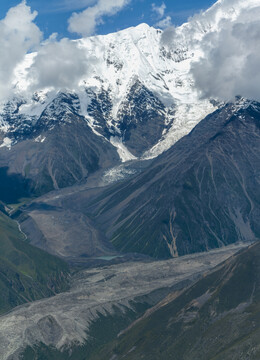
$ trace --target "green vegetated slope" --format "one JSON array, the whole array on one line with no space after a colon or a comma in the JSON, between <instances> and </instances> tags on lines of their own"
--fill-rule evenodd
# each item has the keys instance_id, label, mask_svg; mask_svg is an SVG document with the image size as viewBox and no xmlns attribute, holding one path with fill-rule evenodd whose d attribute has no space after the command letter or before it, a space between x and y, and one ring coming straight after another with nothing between
<instances>
[{"instance_id":1,"label":"green vegetated slope","mask_svg":"<svg viewBox=\"0 0 260 360\"><path fill-rule=\"evenodd\" d=\"M165 359L170 360L226 360L243 359L260 360L260 242L259 242L227 260L223 265L219 266L212 272L178 295L172 294L159 307L136 323L127 331L95 357L91 358L97 360L134 360L138 359L151 360Z\"/></svg>"},{"instance_id":2,"label":"green vegetated slope","mask_svg":"<svg viewBox=\"0 0 260 360\"><path fill-rule=\"evenodd\" d=\"M45 297L51 296L67 288L68 286L68 267L63 261L40 250L31 246L25 241L24 236L19 230L16 222L12 220L1 212L0 213L0 303L0 314L5 312L18 305Z\"/></svg>"}]
</instances>

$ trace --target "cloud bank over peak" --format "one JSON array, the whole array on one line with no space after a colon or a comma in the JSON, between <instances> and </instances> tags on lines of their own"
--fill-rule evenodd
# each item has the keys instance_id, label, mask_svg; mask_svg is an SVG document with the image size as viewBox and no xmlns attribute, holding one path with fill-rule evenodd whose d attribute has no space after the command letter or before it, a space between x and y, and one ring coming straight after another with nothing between
<instances>
[{"instance_id":1,"label":"cloud bank over peak","mask_svg":"<svg viewBox=\"0 0 260 360\"><path fill-rule=\"evenodd\" d=\"M240 96L251 99L260 100L260 73L259 69L260 57L260 5L259 0L220 0L211 7L211 8L204 12L194 16L185 24L178 28L171 27L166 29L162 36L162 45L167 47L172 50L181 47L194 50L197 54L192 62L191 69L195 84L200 93L202 98L211 98L218 99L222 101L232 101L236 96Z\"/></svg>"},{"instance_id":2,"label":"cloud bank over peak","mask_svg":"<svg viewBox=\"0 0 260 360\"><path fill-rule=\"evenodd\" d=\"M233 100L235 96L239 95L251 99L260 100L260 73L259 69L260 59L260 5L259 7L245 11L234 21L223 21L221 24L221 30L212 32L204 37L202 44L203 55L198 62L195 62L192 67L192 73L194 77L196 86L200 91L203 97L210 97L228 101Z\"/></svg>"},{"instance_id":3,"label":"cloud bank over peak","mask_svg":"<svg viewBox=\"0 0 260 360\"><path fill-rule=\"evenodd\" d=\"M42 34L40 30L33 22L37 15L37 12L32 12L30 7L26 5L25 0L23 2L9 10L4 19L0 20L0 46L1 50L0 65L0 100L8 98L10 92L14 85L15 80L14 75L14 69L24 58L26 54L34 49L39 45L42 38Z\"/></svg>"},{"instance_id":4,"label":"cloud bank over peak","mask_svg":"<svg viewBox=\"0 0 260 360\"><path fill-rule=\"evenodd\" d=\"M87 71L90 59L87 59L85 51L80 47L78 42L76 42L65 38L59 41L53 40L47 42L42 45L33 60L33 62L29 70L28 77L30 84L30 90L33 91L40 89L51 88L52 90L67 89L73 90L77 88L82 77Z\"/></svg>"},{"instance_id":5,"label":"cloud bank over peak","mask_svg":"<svg viewBox=\"0 0 260 360\"><path fill-rule=\"evenodd\" d=\"M259 0L220 0L208 10L191 18L188 23L176 28L169 25L171 19L166 16L166 6L162 2L160 6L152 5L152 9L157 15L157 20L161 22L161 27L167 27L161 38L162 45L173 51L179 50L185 52L189 51L195 55L191 62L191 73L194 79L195 86L199 91L202 98L212 98L227 101L232 100L238 95L251 99L260 100L260 73L259 69L260 57L260 7ZM0 67L0 101L5 101L12 94L23 91L24 96L30 96L34 90L49 89L56 91L66 88L74 90L80 85L80 81L94 65L93 61L81 46L81 42L64 39L57 41L54 35L42 43L42 33L34 22L37 15L23 0L20 4L10 9L4 19L0 20L0 44L1 48ZM96 3L82 12L73 14L69 21L71 31L87 35L92 34L98 24L102 23L103 16L114 15L132 1L130 0L83 0L90 4ZM22 85L16 84L15 76L17 67L24 63L25 56L32 51L36 51L27 63Z\"/></svg>"},{"instance_id":6,"label":"cloud bank over peak","mask_svg":"<svg viewBox=\"0 0 260 360\"><path fill-rule=\"evenodd\" d=\"M66 88L72 90L77 89L80 85L80 81L87 72L92 60L87 56L86 51L82 49L79 41L73 41L65 38L57 41L54 33L47 41L42 42L43 36L41 31L34 22L38 12L32 10L24 0L18 5L11 8L0 22L0 45L1 49L0 66L0 102L4 102L8 100L12 94L25 97L30 97L33 91L45 89L50 89L56 91ZM84 35L89 35L95 32L96 26L102 22L103 16L109 16L115 14L132 1L130 0L77 0L75 6L88 6L86 10L77 14L75 12L69 20L69 26L71 31ZM17 74L22 74L22 83L16 83ZM57 3L64 6L69 6L69 0Z\"/></svg>"},{"instance_id":7,"label":"cloud bank over peak","mask_svg":"<svg viewBox=\"0 0 260 360\"><path fill-rule=\"evenodd\" d=\"M11 95L30 97L34 91L39 90L50 89L54 91L58 91L66 88L72 90L78 88L82 75L86 74L91 61L87 56L86 52L81 48L79 42L70 40L65 38L59 41L56 40L57 34L53 34L48 40L42 42L43 34L34 22L37 15L37 11L32 11L24 0L20 4L10 9L7 13L4 19L0 20L0 45L1 49L0 66L0 102L8 101ZM22 82L17 83L17 77L21 80L22 73Z\"/></svg>"}]
</instances>

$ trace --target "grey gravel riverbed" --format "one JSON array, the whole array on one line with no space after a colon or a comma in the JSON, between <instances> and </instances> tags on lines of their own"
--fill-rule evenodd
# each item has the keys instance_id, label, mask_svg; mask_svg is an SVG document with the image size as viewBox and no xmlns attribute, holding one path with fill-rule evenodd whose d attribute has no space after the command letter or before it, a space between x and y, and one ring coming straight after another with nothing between
<instances>
[{"instance_id":1,"label":"grey gravel riverbed","mask_svg":"<svg viewBox=\"0 0 260 360\"><path fill-rule=\"evenodd\" d=\"M164 261L148 261L131 262L84 270L80 271L72 277L72 285L69 291L50 298L20 306L0 318L0 360L16 360L26 346L32 346L38 343L42 343L48 346L51 345L59 349L77 344L83 344L88 336L88 330L92 322L101 315L113 314L115 306L124 312L126 308L131 308L131 302L136 298L150 293L159 289L172 287L183 281L196 278L214 267L241 249L244 245L235 245L204 253L189 255Z\"/></svg>"}]
</instances>

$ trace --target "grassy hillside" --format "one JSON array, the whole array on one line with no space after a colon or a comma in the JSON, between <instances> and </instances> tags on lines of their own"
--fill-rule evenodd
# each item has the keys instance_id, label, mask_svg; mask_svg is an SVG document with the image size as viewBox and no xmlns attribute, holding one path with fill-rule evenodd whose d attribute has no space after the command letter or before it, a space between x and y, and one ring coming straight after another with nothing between
<instances>
[{"instance_id":1,"label":"grassy hillside","mask_svg":"<svg viewBox=\"0 0 260 360\"><path fill-rule=\"evenodd\" d=\"M31 246L25 241L24 236L19 230L16 223L1 212L0 213L0 303L0 314L5 312L18 305L45 297L51 296L67 288L68 284L68 267L63 261L40 250Z\"/></svg>"},{"instance_id":2,"label":"grassy hillside","mask_svg":"<svg viewBox=\"0 0 260 360\"><path fill-rule=\"evenodd\" d=\"M213 272L203 278L179 295L173 294L166 299L159 308L145 316L115 341L100 352L97 356L90 359L107 360L134 360L138 359L151 360L165 359L170 360L231 360L238 359L243 360L247 359L254 360L260 359L260 242L254 245L228 260Z\"/></svg>"}]
</instances>

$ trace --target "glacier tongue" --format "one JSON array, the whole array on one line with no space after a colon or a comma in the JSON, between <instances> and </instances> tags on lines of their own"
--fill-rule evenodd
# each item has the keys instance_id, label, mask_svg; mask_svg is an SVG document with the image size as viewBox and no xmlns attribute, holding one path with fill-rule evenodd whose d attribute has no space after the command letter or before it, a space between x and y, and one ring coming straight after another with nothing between
<instances>
[{"instance_id":1,"label":"glacier tongue","mask_svg":"<svg viewBox=\"0 0 260 360\"><path fill-rule=\"evenodd\" d=\"M204 119L209 113L213 112L216 108L212 104L207 101L202 102L188 104L182 103L177 106L174 118L174 123L165 136L163 136L157 144L149 150L144 153L142 157L144 159L151 159L159 155L172 146L180 139L187 134L198 124L200 120Z\"/></svg>"},{"instance_id":2,"label":"glacier tongue","mask_svg":"<svg viewBox=\"0 0 260 360\"><path fill-rule=\"evenodd\" d=\"M110 138L110 140L111 144L115 146L117 149L119 155L123 163L124 162L132 160L135 160L136 158L126 147L122 142L122 139L116 136L114 136Z\"/></svg>"}]
</instances>

